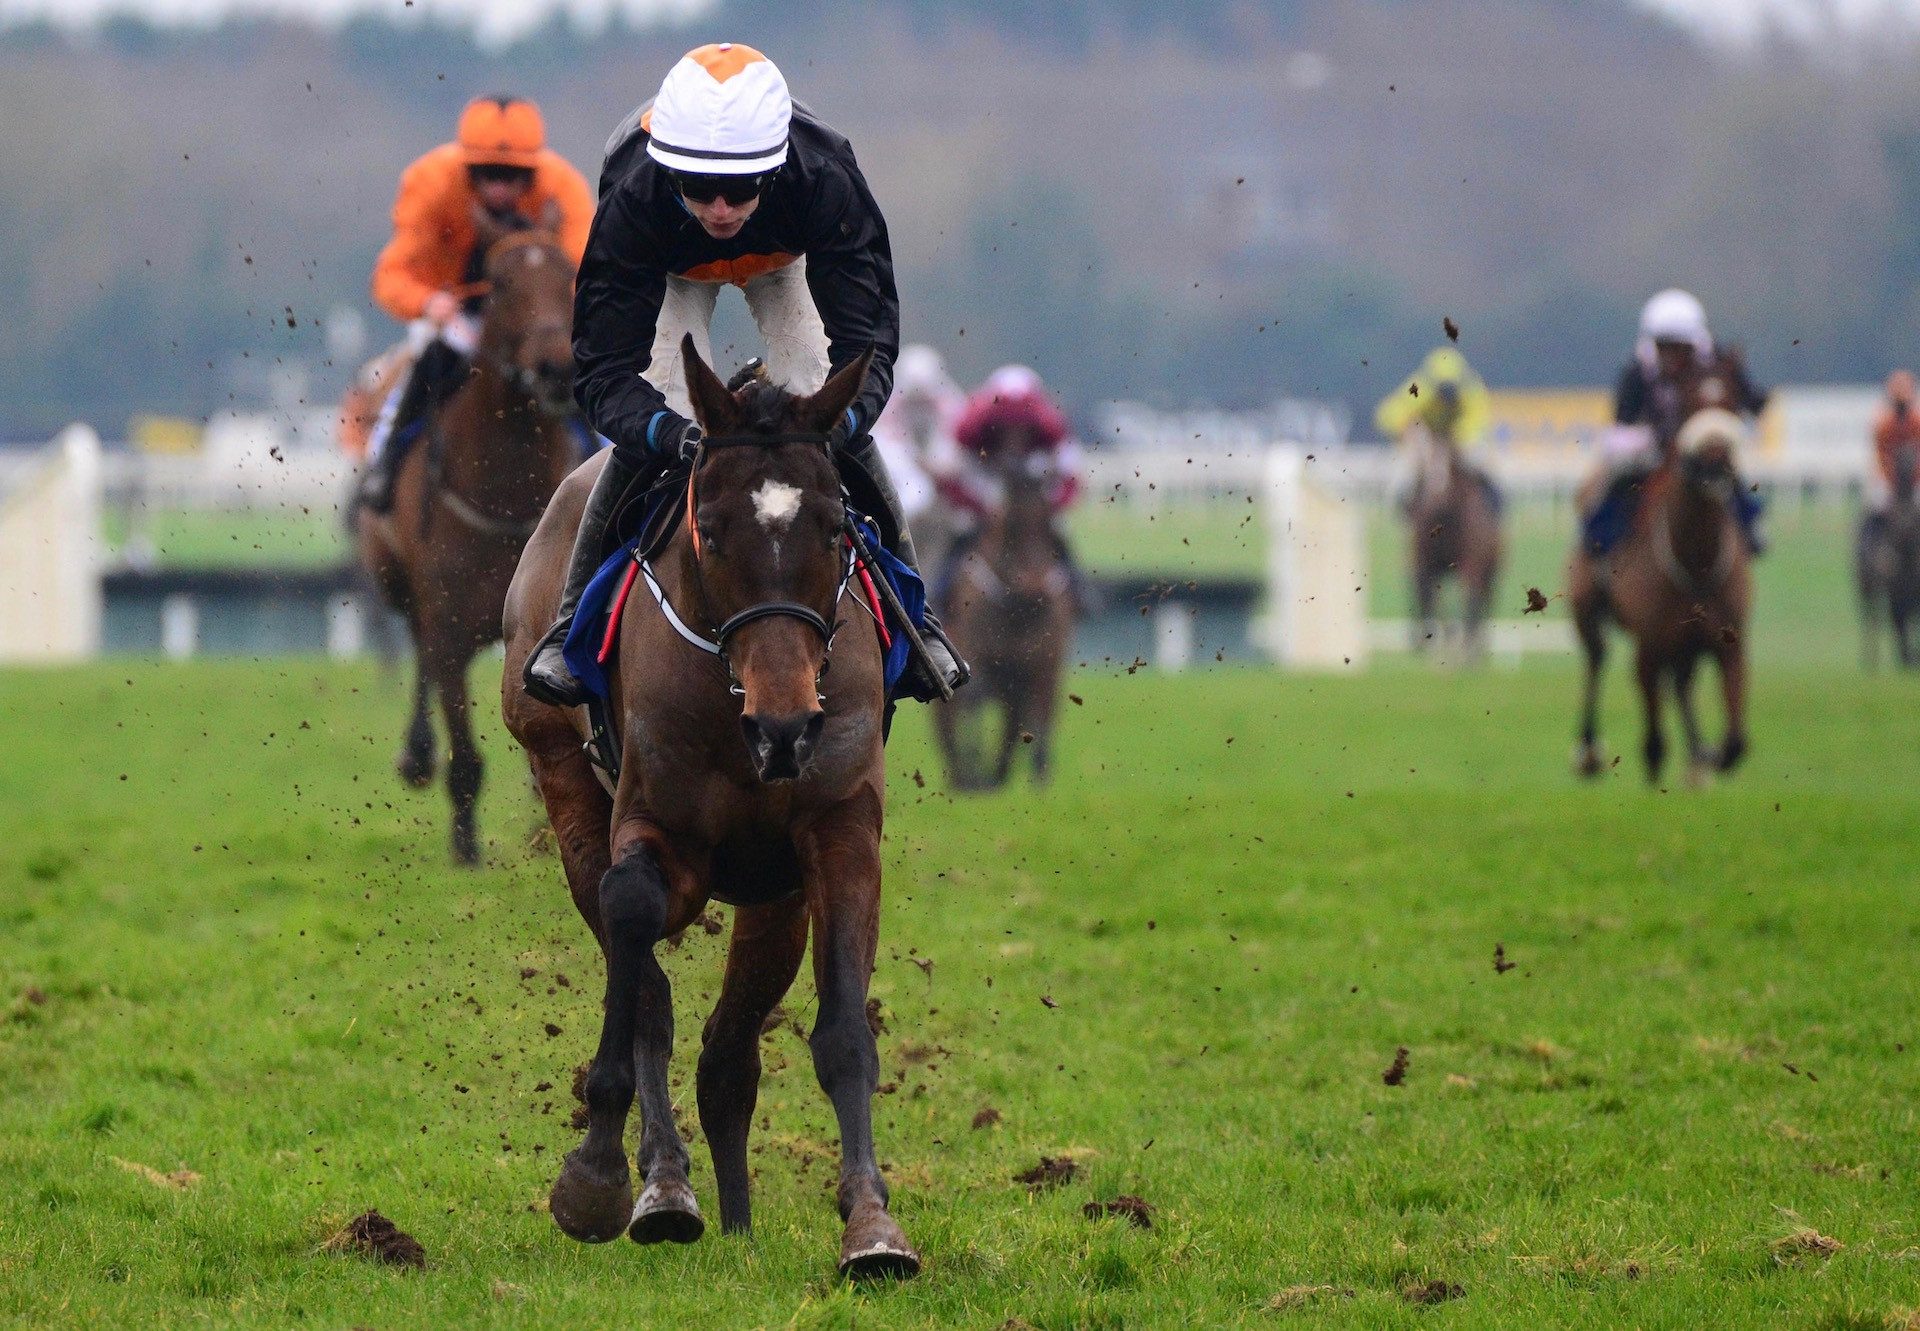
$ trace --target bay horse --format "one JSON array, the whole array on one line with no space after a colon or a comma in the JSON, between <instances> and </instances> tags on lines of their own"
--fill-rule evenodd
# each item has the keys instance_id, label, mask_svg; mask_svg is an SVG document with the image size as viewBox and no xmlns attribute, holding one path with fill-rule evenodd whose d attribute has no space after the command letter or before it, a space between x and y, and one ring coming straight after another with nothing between
<instances>
[{"instance_id":1,"label":"bay horse","mask_svg":"<svg viewBox=\"0 0 1920 1331\"><path fill-rule=\"evenodd\" d=\"M1920 669L1920 569L1920 498L1916 498L1916 479L1920 474L1920 446L1907 444L1895 454L1890 503L1877 524L1871 517L1864 519L1858 546L1856 577L1862 614L1863 660L1868 670L1877 667L1879 629L1883 621L1890 629L1897 662L1905 669Z\"/></svg>"},{"instance_id":2,"label":"bay horse","mask_svg":"<svg viewBox=\"0 0 1920 1331\"><path fill-rule=\"evenodd\" d=\"M502 709L508 728L524 747L555 832L573 901L603 949L607 976L602 1033L584 1087L589 1120L583 1143L569 1154L551 1191L551 1213L562 1231L580 1241L693 1242L706 1228L688 1178L689 1156L674 1122L668 1072L673 1033L672 993L654 947L693 923L711 898L736 906L720 995L704 1029L697 1067L697 1108L713 1161L723 1231L751 1229L747 1141L758 1094L762 1025L793 982L811 935L818 1012L809 1040L818 1081L832 1103L840 1130L841 1273L853 1277L914 1275L921 1261L888 1209L889 1193L875 1157L871 1116L880 1063L866 1008L878 937L884 795L883 662L877 635L853 592L841 483L824 441L862 387L871 352L804 397L757 379L730 393L686 337L681 348L692 405L706 435L676 505L685 518L645 567L648 577L619 623L610 714L626 755L610 796L587 761L585 710L548 707L524 693L522 666L553 619L578 518L601 461L592 459L562 486L527 547L507 599ZM637 1161L644 1183L636 1204L624 1149L625 1124L637 1092L641 1121Z\"/></svg>"},{"instance_id":3,"label":"bay horse","mask_svg":"<svg viewBox=\"0 0 1920 1331\"><path fill-rule=\"evenodd\" d=\"M1634 638L1644 720L1643 756L1649 782L1658 782L1667 752L1661 717L1664 688L1671 686L1681 716L1693 781L1735 768L1746 752L1747 631L1752 599L1751 557L1734 506L1734 488L1740 483L1735 453L1746 427L1727 407L1732 369L1725 358L1703 364L1695 359L1685 363L1678 377L1680 426L1671 438L1657 439L1658 464L1641 483L1631 528L1606 556L1595 556L1581 539L1570 561L1567 593L1586 664L1581 730L1574 761L1577 774L1591 779L1605 769L1598 734L1598 694L1609 619ZM1726 723L1725 740L1716 750L1704 744L1695 712L1692 687L1698 661L1708 655L1718 664Z\"/></svg>"},{"instance_id":4,"label":"bay horse","mask_svg":"<svg viewBox=\"0 0 1920 1331\"><path fill-rule=\"evenodd\" d=\"M437 695L448 737L447 785L452 807L452 854L457 863L473 865L480 859L474 812L484 767L472 734L467 678L469 664L480 650L499 639L504 597L523 548L553 492L579 459L571 417L572 358L570 341L573 264L550 233L519 232L492 239L485 252L484 279L488 289L479 342L468 380L427 416L422 435L400 465L389 513L357 512L360 559L377 587L406 623L415 649L412 713L396 768L407 783L420 788L433 780L437 757L428 690Z\"/></svg>"},{"instance_id":5,"label":"bay horse","mask_svg":"<svg viewBox=\"0 0 1920 1331\"><path fill-rule=\"evenodd\" d=\"M1052 498L1056 477L1049 457L1014 440L1003 456L1013 459L994 468L1001 500L987 515L974 542L962 551L947 583L942 624L974 669L970 687L934 707L935 728L956 790L983 790L1001 787L1009 780L1016 751L1023 742L1029 746L1032 782L1042 786L1050 779L1053 731L1066 658L1074 631L1075 601L1063 540L1055 528ZM997 707L1000 726L990 762L987 756L988 716Z\"/></svg>"},{"instance_id":6,"label":"bay horse","mask_svg":"<svg viewBox=\"0 0 1920 1331\"><path fill-rule=\"evenodd\" d=\"M1449 578L1458 578L1462 600L1460 632L1468 660L1477 662L1484 654L1485 620L1504 553L1500 517L1487 477L1468 463L1453 440L1430 434L1425 444L1414 491L1407 511L1411 534L1411 561L1415 598L1414 651L1420 653L1432 646L1439 628L1435 610L1441 585Z\"/></svg>"}]
</instances>

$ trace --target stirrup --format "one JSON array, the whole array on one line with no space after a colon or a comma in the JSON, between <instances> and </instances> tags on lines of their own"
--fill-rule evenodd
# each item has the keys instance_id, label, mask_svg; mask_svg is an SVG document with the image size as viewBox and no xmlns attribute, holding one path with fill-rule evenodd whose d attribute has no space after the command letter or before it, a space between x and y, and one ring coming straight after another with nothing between
<instances>
[{"instance_id":1,"label":"stirrup","mask_svg":"<svg viewBox=\"0 0 1920 1331\"><path fill-rule=\"evenodd\" d=\"M571 629L572 616L562 616L544 635L526 661L522 675L523 686L528 695L546 704L558 707L584 706L591 698L589 692L574 675L563 656L564 643Z\"/></svg>"},{"instance_id":2,"label":"stirrup","mask_svg":"<svg viewBox=\"0 0 1920 1331\"><path fill-rule=\"evenodd\" d=\"M931 649L941 649L953 664L953 670L947 673L947 689L955 692L971 679L971 668L954 646L936 617L929 611L920 630L922 641ZM931 702L940 699L943 695L929 674L936 666L929 660L915 659L902 681L904 696L916 701Z\"/></svg>"}]
</instances>

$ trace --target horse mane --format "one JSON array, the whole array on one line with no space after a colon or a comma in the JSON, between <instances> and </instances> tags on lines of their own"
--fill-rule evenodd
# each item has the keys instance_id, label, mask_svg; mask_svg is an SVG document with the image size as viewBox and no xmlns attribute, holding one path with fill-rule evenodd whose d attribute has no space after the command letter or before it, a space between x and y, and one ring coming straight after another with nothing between
<instances>
[{"instance_id":1,"label":"horse mane","mask_svg":"<svg viewBox=\"0 0 1920 1331\"><path fill-rule=\"evenodd\" d=\"M787 430L787 409L798 396L761 375L756 375L737 391L736 399L745 417L741 434L777 434Z\"/></svg>"},{"instance_id":2,"label":"horse mane","mask_svg":"<svg viewBox=\"0 0 1920 1331\"><path fill-rule=\"evenodd\" d=\"M556 235L548 230L534 228L513 231L493 242L488 248L483 265L486 272L493 272L497 264L516 251L527 248L538 247L560 253L561 249Z\"/></svg>"}]
</instances>

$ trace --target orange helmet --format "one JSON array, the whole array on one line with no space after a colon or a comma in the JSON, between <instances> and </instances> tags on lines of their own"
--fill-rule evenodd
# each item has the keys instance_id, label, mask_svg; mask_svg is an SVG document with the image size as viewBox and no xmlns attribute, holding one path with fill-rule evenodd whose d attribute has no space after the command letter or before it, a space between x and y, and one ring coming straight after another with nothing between
<instances>
[{"instance_id":1,"label":"orange helmet","mask_svg":"<svg viewBox=\"0 0 1920 1331\"><path fill-rule=\"evenodd\" d=\"M539 155L544 148L544 124L537 106L529 100L504 95L475 98L465 107L459 120L458 141L468 165L499 165L532 169L537 165Z\"/></svg>"}]
</instances>

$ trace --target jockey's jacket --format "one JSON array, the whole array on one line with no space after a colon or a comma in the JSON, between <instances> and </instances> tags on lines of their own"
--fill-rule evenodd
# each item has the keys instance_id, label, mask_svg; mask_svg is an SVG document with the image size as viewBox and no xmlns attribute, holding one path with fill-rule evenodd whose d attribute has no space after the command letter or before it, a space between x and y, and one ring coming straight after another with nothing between
<instances>
[{"instance_id":1,"label":"jockey's jacket","mask_svg":"<svg viewBox=\"0 0 1920 1331\"><path fill-rule=\"evenodd\" d=\"M393 209L393 235L377 258L372 277L372 297L379 306L398 321L409 322L421 317L429 298L437 291L455 291L470 280L476 237L474 218L477 199L468 178L467 165L459 144L445 144L420 157L403 172ZM576 264L585 249L594 206L591 188L582 174L552 150L540 151L532 185L519 210L530 225L542 221L551 206L558 213L557 242Z\"/></svg>"},{"instance_id":2,"label":"jockey's jacket","mask_svg":"<svg viewBox=\"0 0 1920 1331\"><path fill-rule=\"evenodd\" d=\"M1623 426L1642 426L1652 430L1656 438L1672 438L1683 422L1671 419L1675 411L1665 384L1659 377L1657 367L1650 367L1637 356L1622 369L1616 382L1614 404L1615 424ZM1743 365L1737 365L1737 377L1731 387L1733 400L1726 405L1737 414L1748 417L1757 416L1767 403L1769 395L1765 389L1754 383Z\"/></svg>"},{"instance_id":3,"label":"jockey's jacket","mask_svg":"<svg viewBox=\"0 0 1920 1331\"><path fill-rule=\"evenodd\" d=\"M958 465L941 467L935 481L943 496L963 509L981 515L991 504L992 485L984 480L985 464L1001 460L1009 450L1023 443L1028 455L1050 455L1055 475L1050 503L1056 514L1073 503L1082 487L1081 453L1069 421L1044 390L1008 392L995 391L991 382L971 395L953 427Z\"/></svg>"},{"instance_id":4,"label":"jockey's jacket","mask_svg":"<svg viewBox=\"0 0 1920 1331\"><path fill-rule=\"evenodd\" d=\"M1487 432L1492 420L1492 399L1480 376L1456 349L1445 345L1430 353L1420 367L1377 405L1374 422L1384 437L1396 441L1418 423L1435 436L1451 438L1458 447L1469 450ZM1452 385L1457 396L1449 405L1440 390L1442 385Z\"/></svg>"},{"instance_id":5,"label":"jockey's jacket","mask_svg":"<svg viewBox=\"0 0 1920 1331\"><path fill-rule=\"evenodd\" d=\"M845 368L870 347L875 351L865 385L853 408L857 432L871 428L888 400L899 343L899 309L887 228L847 139L795 102L786 161L766 185L756 209L735 237L715 240L688 212L666 169L646 154L649 103L618 126L608 144L599 187L600 199L577 282L574 315L575 395L591 424L617 446L637 455L672 415L661 393L645 378L668 278L740 285L806 257L806 284L828 337L831 369Z\"/></svg>"},{"instance_id":6,"label":"jockey's jacket","mask_svg":"<svg viewBox=\"0 0 1920 1331\"><path fill-rule=\"evenodd\" d=\"M1894 469L1897 453L1903 446L1920 446L1920 403L1910 407L1904 415L1894 413L1890 404L1884 404L1877 414L1873 429L1875 459L1881 479L1890 487L1894 484Z\"/></svg>"}]
</instances>

